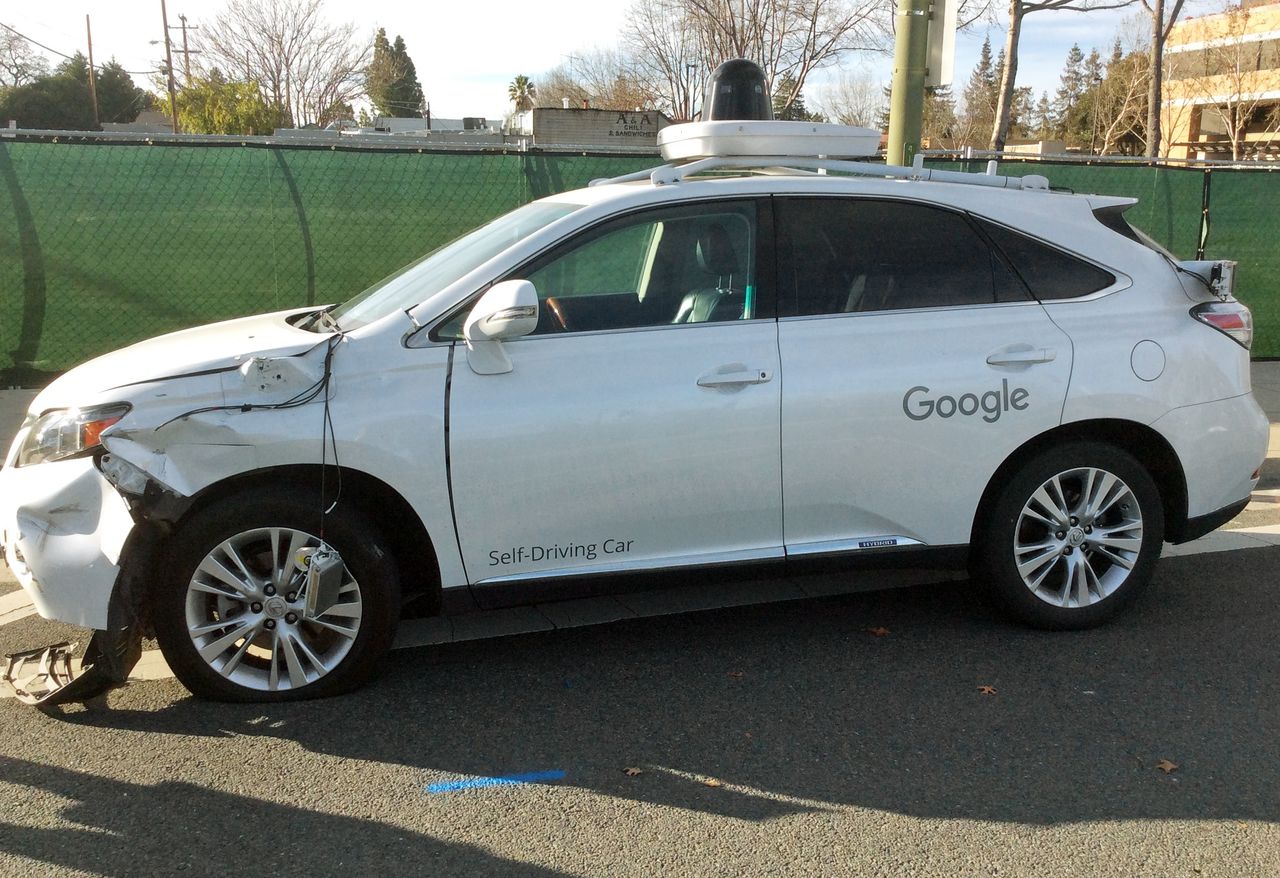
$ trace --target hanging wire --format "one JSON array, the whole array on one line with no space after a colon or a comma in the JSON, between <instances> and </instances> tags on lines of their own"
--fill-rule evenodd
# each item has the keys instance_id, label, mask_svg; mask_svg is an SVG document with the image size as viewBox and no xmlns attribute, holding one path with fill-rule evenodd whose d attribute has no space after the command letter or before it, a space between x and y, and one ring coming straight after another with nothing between
<instances>
[{"instance_id":1,"label":"hanging wire","mask_svg":"<svg viewBox=\"0 0 1280 878\"><path fill-rule=\"evenodd\" d=\"M64 59L72 60L75 56L65 54L38 41L1 22L0 27L44 50ZM124 72L133 75L145 75L164 72L158 69L138 71L125 70ZM104 65L93 65L95 70L102 71L106 69Z\"/></svg>"}]
</instances>

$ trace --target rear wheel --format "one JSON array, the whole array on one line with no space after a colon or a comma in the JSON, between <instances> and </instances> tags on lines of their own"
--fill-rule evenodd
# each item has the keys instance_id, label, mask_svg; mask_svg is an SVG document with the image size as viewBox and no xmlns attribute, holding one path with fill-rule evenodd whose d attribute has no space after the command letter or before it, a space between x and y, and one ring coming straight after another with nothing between
<instances>
[{"instance_id":1,"label":"rear wheel","mask_svg":"<svg viewBox=\"0 0 1280 878\"><path fill-rule=\"evenodd\" d=\"M340 507L320 522L319 506L292 492L273 490L226 498L196 513L171 539L167 578L156 597L155 626L161 649L178 679L199 697L237 701L275 701L324 696L350 690L367 680L394 637L399 603L399 580L381 535L358 514ZM308 608L309 565L336 551L322 600Z\"/></svg>"},{"instance_id":2,"label":"rear wheel","mask_svg":"<svg viewBox=\"0 0 1280 878\"><path fill-rule=\"evenodd\" d=\"M1109 619L1150 583L1163 539L1163 509L1157 487L1147 470L1128 453L1103 443L1075 442L1043 452L1025 463L998 494L977 545L976 572L987 583L1001 603L1016 616L1037 627L1064 629L1092 627Z\"/></svg>"}]
</instances>

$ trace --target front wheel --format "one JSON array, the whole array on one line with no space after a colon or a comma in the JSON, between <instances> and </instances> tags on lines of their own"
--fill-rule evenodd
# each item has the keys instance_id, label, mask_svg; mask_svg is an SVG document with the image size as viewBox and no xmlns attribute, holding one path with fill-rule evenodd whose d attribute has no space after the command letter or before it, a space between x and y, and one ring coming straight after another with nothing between
<instances>
[{"instance_id":1,"label":"front wheel","mask_svg":"<svg viewBox=\"0 0 1280 878\"><path fill-rule=\"evenodd\" d=\"M1009 612L1028 623L1042 628L1073 629L1090 627L1106 622L1148 585L1160 552L1164 530L1163 509L1157 487L1147 470L1127 452L1099 442L1075 442L1042 452L1020 467L990 505L976 542L975 571Z\"/></svg>"},{"instance_id":2,"label":"front wheel","mask_svg":"<svg viewBox=\"0 0 1280 878\"><path fill-rule=\"evenodd\" d=\"M176 677L197 696L225 701L278 701L325 696L351 690L365 681L393 639L398 618L399 588L398 574L380 534L353 510L340 507L320 521L319 504L296 492L269 490L225 498L194 514L171 539L167 569L155 598L154 615L157 640ZM307 569L327 552L330 557L323 589ZM324 599L308 602L308 588L324 593Z\"/></svg>"}]
</instances>

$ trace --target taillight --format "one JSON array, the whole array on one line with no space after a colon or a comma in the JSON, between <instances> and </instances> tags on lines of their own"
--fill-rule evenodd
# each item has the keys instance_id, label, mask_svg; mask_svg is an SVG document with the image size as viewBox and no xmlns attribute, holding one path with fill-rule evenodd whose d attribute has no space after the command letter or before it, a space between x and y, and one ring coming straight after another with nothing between
<instances>
[{"instance_id":1,"label":"taillight","mask_svg":"<svg viewBox=\"0 0 1280 878\"><path fill-rule=\"evenodd\" d=\"M1199 305L1191 309L1191 315L1200 321L1224 333L1248 350L1251 346L1253 335L1253 321L1251 311L1244 305L1237 301L1226 302L1214 301Z\"/></svg>"}]
</instances>

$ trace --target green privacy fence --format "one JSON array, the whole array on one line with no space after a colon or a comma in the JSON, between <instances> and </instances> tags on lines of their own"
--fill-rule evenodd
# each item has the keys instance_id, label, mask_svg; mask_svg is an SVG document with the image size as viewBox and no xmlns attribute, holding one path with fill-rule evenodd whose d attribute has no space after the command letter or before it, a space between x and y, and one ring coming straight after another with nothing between
<instances>
[{"instance_id":1,"label":"green privacy fence","mask_svg":"<svg viewBox=\"0 0 1280 878\"><path fill-rule=\"evenodd\" d=\"M301 305L343 300L423 253L493 217L537 197L656 164L656 156L432 152L424 150L208 144L69 142L0 139L0 385L37 384L89 357L162 332L229 317ZM1205 256L1240 260L1239 289L1256 314L1259 330L1255 356L1280 356L1280 173L1214 170L1211 176L1211 229ZM1143 199L1129 215L1139 226L1184 258L1194 257L1199 231L1205 171L1160 168L1006 163L1004 173L1046 173L1054 186Z\"/></svg>"},{"instance_id":2,"label":"green privacy fence","mask_svg":"<svg viewBox=\"0 0 1280 878\"><path fill-rule=\"evenodd\" d=\"M84 359L156 334L229 317L315 303L341 301L442 243L534 198L586 185L594 177L620 174L655 164L654 157L462 153L262 146L0 142L0 385L39 384Z\"/></svg>"},{"instance_id":3,"label":"green privacy fence","mask_svg":"<svg viewBox=\"0 0 1280 878\"><path fill-rule=\"evenodd\" d=\"M1001 162L1000 173L1010 175L1039 174L1047 176L1052 187L1069 189L1076 192L1137 197L1140 202L1124 214L1127 219L1182 259L1196 259L1204 211L1208 218L1202 259L1233 259L1239 263L1236 281L1237 296L1252 308L1256 333L1252 351L1255 358L1280 358L1280 169L1152 167L1139 164L1117 164L1029 162ZM955 167L949 163L930 163L940 167ZM979 162L968 169L981 170Z\"/></svg>"}]
</instances>

